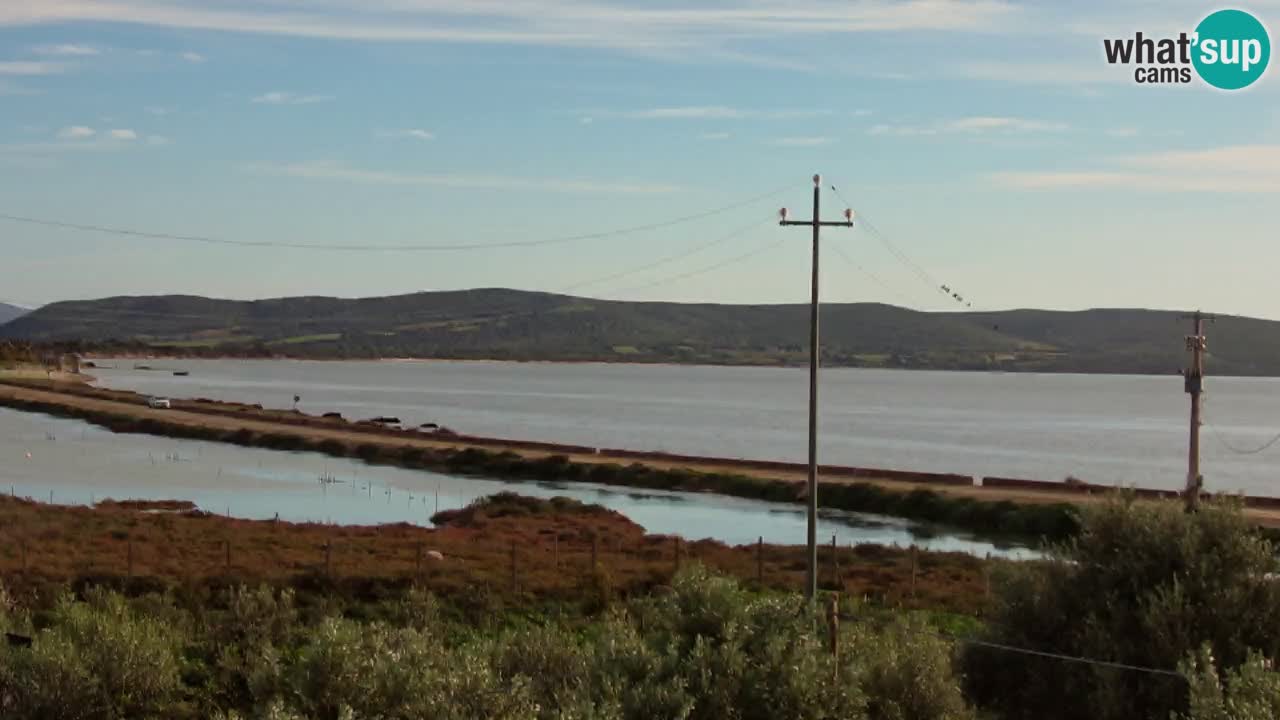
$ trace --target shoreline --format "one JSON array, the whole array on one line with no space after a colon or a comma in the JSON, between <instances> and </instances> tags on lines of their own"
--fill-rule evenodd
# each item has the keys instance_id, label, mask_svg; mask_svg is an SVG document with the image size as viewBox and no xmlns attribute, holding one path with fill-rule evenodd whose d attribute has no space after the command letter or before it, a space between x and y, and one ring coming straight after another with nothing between
<instances>
[{"instance_id":1,"label":"shoreline","mask_svg":"<svg viewBox=\"0 0 1280 720\"><path fill-rule=\"evenodd\" d=\"M486 357L318 357L289 355L257 356L227 354L223 355L188 355L159 352L151 353L106 353L90 352L81 354L83 359L93 361L119 359L181 360L212 361L228 360L249 361L285 361L331 363L339 362L360 363L462 363L528 365L594 365L611 366L715 368L746 368L804 370L808 367L803 363L672 362L668 360L602 359L519 359ZM1025 376L1048 375L1158 378L1163 377L1180 377L1179 373L1172 371L1167 373L1120 371L1097 371L1093 372L1049 369L898 367L829 364L821 366L823 370L860 370L1008 375ZM1214 375L1219 379L1241 378L1280 379L1280 375Z\"/></svg>"},{"instance_id":2,"label":"shoreline","mask_svg":"<svg viewBox=\"0 0 1280 720\"><path fill-rule=\"evenodd\" d=\"M0 379L0 405L86 420L118 432L133 432L358 458L367 462L465 475L542 479L710 493L793 504L805 503L806 468L803 464L701 457L408 431L233 403L174 399L172 410L150 409L141 395L78 384ZM990 538L1062 539L1075 533L1075 507L1113 493L1116 488L995 478L980 486L969 476L823 466L821 507L886 515L948 526ZM1245 512L1259 525L1280 526L1280 498L1257 499ZM1169 497L1171 492L1129 490L1141 499Z\"/></svg>"}]
</instances>

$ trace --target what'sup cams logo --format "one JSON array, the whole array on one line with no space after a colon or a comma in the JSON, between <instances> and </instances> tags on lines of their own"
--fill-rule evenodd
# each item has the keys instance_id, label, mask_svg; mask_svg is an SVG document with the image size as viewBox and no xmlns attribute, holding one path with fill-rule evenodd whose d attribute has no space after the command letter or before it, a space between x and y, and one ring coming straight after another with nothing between
<instances>
[{"instance_id":1,"label":"what'sup cams logo","mask_svg":"<svg viewBox=\"0 0 1280 720\"><path fill-rule=\"evenodd\" d=\"M1192 33L1181 32L1176 38L1151 38L1138 31L1133 38L1102 40L1106 58L1111 65L1136 65L1132 79L1138 84L1190 84L1193 78L1192 70L1208 85L1224 90L1239 90L1254 84L1265 73L1270 57L1270 39L1266 28L1256 17L1242 10L1225 9L1214 12L1201 20Z\"/></svg>"}]
</instances>

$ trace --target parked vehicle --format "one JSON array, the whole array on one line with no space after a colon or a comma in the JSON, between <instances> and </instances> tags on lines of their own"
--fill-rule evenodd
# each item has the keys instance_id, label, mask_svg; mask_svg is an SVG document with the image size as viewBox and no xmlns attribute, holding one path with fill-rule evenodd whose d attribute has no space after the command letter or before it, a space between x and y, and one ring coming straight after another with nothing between
<instances>
[{"instance_id":1,"label":"parked vehicle","mask_svg":"<svg viewBox=\"0 0 1280 720\"><path fill-rule=\"evenodd\" d=\"M147 401L149 407L157 409L171 409L171 403L169 399L160 397L149 397Z\"/></svg>"}]
</instances>

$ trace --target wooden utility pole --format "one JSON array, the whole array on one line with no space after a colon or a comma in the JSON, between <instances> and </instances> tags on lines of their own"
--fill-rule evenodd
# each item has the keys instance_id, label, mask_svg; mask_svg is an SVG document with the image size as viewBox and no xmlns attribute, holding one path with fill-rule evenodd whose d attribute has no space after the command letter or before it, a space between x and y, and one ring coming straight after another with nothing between
<instances>
[{"instance_id":1,"label":"wooden utility pole","mask_svg":"<svg viewBox=\"0 0 1280 720\"><path fill-rule=\"evenodd\" d=\"M821 176L814 174L813 213L811 219L806 221L789 221L786 207L781 210L780 226L808 226L812 228L812 250L810 328L808 447L808 479L807 554L808 558L805 593L810 602L816 597L818 570L817 545L817 423L818 375L820 348L819 339L819 231L822 226L852 227L853 211L846 208L844 222L824 222L819 219Z\"/></svg>"},{"instance_id":2,"label":"wooden utility pole","mask_svg":"<svg viewBox=\"0 0 1280 720\"><path fill-rule=\"evenodd\" d=\"M1185 337L1186 348L1191 354L1191 366L1184 371L1184 390L1191 396L1187 477L1184 495L1184 502L1188 512L1197 510L1203 480L1200 470L1200 447L1201 401L1203 390L1204 368L1204 353L1206 349L1206 338L1203 331L1204 320L1215 320L1214 316L1204 314L1198 310L1181 318L1193 320L1193 333Z\"/></svg>"}]
</instances>

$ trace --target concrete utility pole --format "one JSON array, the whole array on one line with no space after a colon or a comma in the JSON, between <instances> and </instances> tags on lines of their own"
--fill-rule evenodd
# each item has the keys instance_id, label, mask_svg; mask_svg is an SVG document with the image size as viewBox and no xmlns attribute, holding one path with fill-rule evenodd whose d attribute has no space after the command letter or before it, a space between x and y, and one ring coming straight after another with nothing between
<instances>
[{"instance_id":1,"label":"concrete utility pole","mask_svg":"<svg viewBox=\"0 0 1280 720\"><path fill-rule=\"evenodd\" d=\"M1204 354L1207 345L1203 329L1204 320L1215 320L1214 316L1202 314L1198 309L1195 313L1181 316L1182 319L1189 319L1193 321L1193 334L1185 337L1186 348L1192 355L1191 367L1184 371L1184 382L1185 390L1191 397L1187 479L1184 494L1184 501L1188 512L1196 510L1202 485L1202 477L1200 471L1201 396L1203 391L1204 365Z\"/></svg>"},{"instance_id":2,"label":"concrete utility pole","mask_svg":"<svg viewBox=\"0 0 1280 720\"><path fill-rule=\"evenodd\" d=\"M820 350L819 339L819 232L821 226L853 227L853 211L846 208L844 221L821 221L819 212L821 176L814 174L813 211L811 219L806 221L793 221L788 219L788 210L784 207L780 212L780 226L808 226L812 228L812 266L810 322L810 349L808 459L807 569L805 595L811 600L816 596L818 571L817 562L817 422L818 371Z\"/></svg>"}]
</instances>

